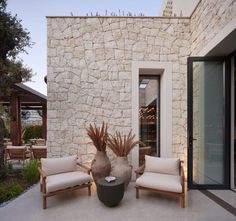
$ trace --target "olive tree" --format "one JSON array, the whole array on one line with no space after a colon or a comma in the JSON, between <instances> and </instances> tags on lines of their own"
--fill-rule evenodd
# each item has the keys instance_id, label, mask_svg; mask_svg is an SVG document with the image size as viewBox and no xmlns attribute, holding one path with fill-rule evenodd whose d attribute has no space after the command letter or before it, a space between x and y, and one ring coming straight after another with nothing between
<instances>
[{"instance_id":1,"label":"olive tree","mask_svg":"<svg viewBox=\"0 0 236 221\"><path fill-rule=\"evenodd\" d=\"M13 84L29 80L32 76L32 70L24 66L21 61L18 57L19 53L26 53L26 47L31 47L33 43L32 43L28 32L22 26L21 21L16 15L12 15L11 13L6 11L7 4L7 0L0 0L0 101L5 96L10 95L12 86ZM4 122L2 118L0 112L0 178L4 168L4 146L3 142L4 134Z\"/></svg>"}]
</instances>

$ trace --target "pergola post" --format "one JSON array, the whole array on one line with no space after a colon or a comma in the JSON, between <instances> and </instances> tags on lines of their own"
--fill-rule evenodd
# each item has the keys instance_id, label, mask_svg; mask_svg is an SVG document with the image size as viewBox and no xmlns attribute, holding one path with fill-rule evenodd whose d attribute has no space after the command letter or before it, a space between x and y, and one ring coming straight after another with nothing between
<instances>
[{"instance_id":1,"label":"pergola post","mask_svg":"<svg viewBox=\"0 0 236 221\"><path fill-rule=\"evenodd\" d=\"M47 108L46 104L43 104L42 107L42 138L46 140L47 138Z\"/></svg>"},{"instance_id":2,"label":"pergola post","mask_svg":"<svg viewBox=\"0 0 236 221\"><path fill-rule=\"evenodd\" d=\"M10 98L10 113L11 119L10 124L11 138L12 144L17 146L22 144L21 135L21 109L20 98L16 93L12 93L11 97Z\"/></svg>"}]
</instances>

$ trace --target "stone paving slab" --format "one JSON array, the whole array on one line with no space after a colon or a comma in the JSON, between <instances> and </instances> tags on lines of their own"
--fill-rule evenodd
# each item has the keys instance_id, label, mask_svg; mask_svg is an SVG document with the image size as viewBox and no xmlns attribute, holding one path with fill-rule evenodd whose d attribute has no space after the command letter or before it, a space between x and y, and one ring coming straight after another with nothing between
<instances>
[{"instance_id":1,"label":"stone paving slab","mask_svg":"<svg viewBox=\"0 0 236 221\"><path fill-rule=\"evenodd\" d=\"M188 191L188 206L184 209L181 208L177 199L155 193L143 191L140 191L140 198L136 200L135 195L134 183L131 183L128 188L121 203L116 207L107 207L98 200L94 185L92 189L92 196L88 197L86 189L76 191L71 193L48 198L48 208L45 210L42 209L42 203L38 184L26 192L0 209L0 220L3 221L46 221L44 220L51 221L66 221L64 220L73 221L92 221L96 220L111 221L143 220L180 221L184 220L199 221L211 221L215 220L220 221L235 221L235 217L231 214L201 193L197 190Z\"/></svg>"}]
</instances>

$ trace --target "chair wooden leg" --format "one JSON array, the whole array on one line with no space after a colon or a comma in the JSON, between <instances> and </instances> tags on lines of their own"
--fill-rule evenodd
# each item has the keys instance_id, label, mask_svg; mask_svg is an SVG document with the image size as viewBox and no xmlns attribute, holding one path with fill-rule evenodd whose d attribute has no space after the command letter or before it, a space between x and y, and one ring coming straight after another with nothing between
<instances>
[{"instance_id":1,"label":"chair wooden leg","mask_svg":"<svg viewBox=\"0 0 236 221\"><path fill-rule=\"evenodd\" d=\"M47 207L47 201L46 196L43 196L43 209L46 209Z\"/></svg>"},{"instance_id":2,"label":"chair wooden leg","mask_svg":"<svg viewBox=\"0 0 236 221\"><path fill-rule=\"evenodd\" d=\"M185 208L185 196L181 196L180 199L180 203L182 208Z\"/></svg>"},{"instance_id":3,"label":"chair wooden leg","mask_svg":"<svg viewBox=\"0 0 236 221\"><path fill-rule=\"evenodd\" d=\"M139 196L139 190L136 186L136 197L138 200Z\"/></svg>"},{"instance_id":4,"label":"chair wooden leg","mask_svg":"<svg viewBox=\"0 0 236 221\"><path fill-rule=\"evenodd\" d=\"M43 187L41 183L40 184L40 192L43 192Z\"/></svg>"},{"instance_id":5,"label":"chair wooden leg","mask_svg":"<svg viewBox=\"0 0 236 221\"><path fill-rule=\"evenodd\" d=\"M89 185L88 188L88 195L91 196L91 185Z\"/></svg>"}]
</instances>

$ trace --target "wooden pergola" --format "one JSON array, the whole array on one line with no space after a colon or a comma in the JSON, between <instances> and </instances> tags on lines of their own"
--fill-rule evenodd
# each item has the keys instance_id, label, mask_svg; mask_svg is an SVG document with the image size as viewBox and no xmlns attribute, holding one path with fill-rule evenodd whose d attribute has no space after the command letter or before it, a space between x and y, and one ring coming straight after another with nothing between
<instances>
[{"instance_id":1,"label":"wooden pergola","mask_svg":"<svg viewBox=\"0 0 236 221\"><path fill-rule=\"evenodd\" d=\"M47 137L47 123L46 125L47 119L47 97L44 95L21 83L17 83L13 86L13 90L10 97L8 97L4 98L3 105L9 105L10 107L10 126L11 140L13 145L20 145L22 144L21 135L21 111L22 109L27 110L42 110L42 138L46 139Z\"/></svg>"}]
</instances>

